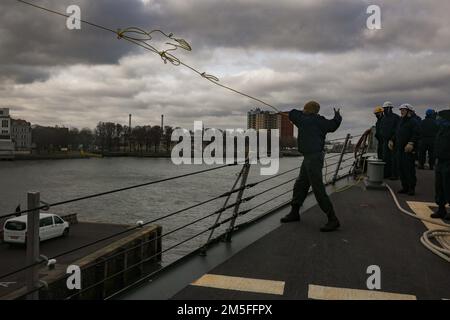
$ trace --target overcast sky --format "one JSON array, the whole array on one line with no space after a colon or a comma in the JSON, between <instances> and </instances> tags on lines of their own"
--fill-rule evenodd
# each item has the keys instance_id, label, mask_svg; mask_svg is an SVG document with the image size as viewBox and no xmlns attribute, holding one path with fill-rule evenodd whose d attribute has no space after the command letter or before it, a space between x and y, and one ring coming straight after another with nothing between
<instances>
[{"instance_id":1,"label":"overcast sky","mask_svg":"<svg viewBox=\"0 0 450 320\"><path fill-rule=\"evenodd\" d=\"M264 100L283 111L302 106L308 100L315 99L321 103L323 115L330 116L333 106L341 106L344 119L341 132L362 130L373 122L372 108L388 99L397 105L408 102L414 105L421 115L429 105L441 109L450 105L450 0L387 0L381 1L341 0L96 0L28 0L64 13L69 4L80 5L82 18L115 29L134 26L148 30L159 29L189 41L193 52L176 51L176 55L183 61L207 73L217 76L222 83ZM164 64L158 56L118 38L113 34L84 25L81 30L67 30L65 18L42 12L13 0L0 0L0 107L10 107L13 117L26 119L34 124L94 127L98 121L111 121L126 124L129 113L133 114L133 125L159 124L161 114L165 114L166 124L191 128L194 120L203 120L207 127L230 128L246 126L246 113L253 107L267 107L213 85L184 67ZM382 8L382 30L368 30L366 9L373 3Z\"/></svg>"}]
</instances>

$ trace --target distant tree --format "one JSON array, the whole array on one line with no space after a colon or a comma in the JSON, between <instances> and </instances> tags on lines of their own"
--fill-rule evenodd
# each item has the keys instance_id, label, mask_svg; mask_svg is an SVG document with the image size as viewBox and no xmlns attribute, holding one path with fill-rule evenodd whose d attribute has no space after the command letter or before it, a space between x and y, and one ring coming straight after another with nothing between
<instances>
[{"instance_id":1,"label":"distant tree","mask_svg":"<svg viewBox=\"0 0 450 320\"><path fill-rule=\"evenodd\" d=\"M145 127L137 126L132 130L132 135L138 147L138 151L141 152L143 151L143 146L145 145L146 139L146 134Z\"/></svg>"},{"instance_id":2,"label":"distant tree","mask_svg":"<svg viewBox=\"0 0 450 320\"><path fill-rule=\"evenodd\" d=\"M106 128L105 123L101 122L99 122L96 127L95 132L95 144L98 146L96 147L100 147L102 154L105 150L106 144Z\"/></svg>"},{"instance_id":3,"label":"distant tree","mask_svg":"<svg viewBox=\"0 0 450 320\"><path fill-rule=\"evenodd\" d=\"M172 134L174 130L171 126L165 126L164 129L164 136L163 134L164 143L166 151L170 151L171 149L172 142L171 139Z\"/></svg>"},{"instance_id":4,"label":"distant tree","mask_svg":"<svg viewBox=\"0 0 450 320\"><path fill-rule=\"evenodd\" d=\"M69 142L69 148L72 150L77 150L80 144L80 133L78 128L71 128L69 131L69 135L68 140L69 138L68 144Z\"/></svg>"},{"instance_id":5,"label":"distant tree","mask_svg":"<svg viewBox=\"0 0 450 320\"><path fill-rule=\"evenodd\" d=\"M91 129L87 128L83 128L79 133L79 144L82 145L83 150L90 150L94 142L94 135Z\"/></svg>"},{"instance_id":6,"label":"distant tree","mask_svg":"<svg viewBox=\"0 0 450 320\"><path fill-rule=\"evenodd\" d=\"M150 128L150 133L151 140L154 146L154 151L157 152L159 151L159 147L161 142L161 127L159 126L154 126Z\"/></svg>"},{"instance_id":7,"label":"distant tree","mask_svg":"<svg viewBox=\"0 0 450 320\"><path fill-rule=\"evenodd\" d=\"M62 127L51 127L35 126L32 130L32 141L36 146L38 154L44 151L49 152L58 151L62 148L67 148L69 144L69 129Z\"/></svg>"}]
</instances>

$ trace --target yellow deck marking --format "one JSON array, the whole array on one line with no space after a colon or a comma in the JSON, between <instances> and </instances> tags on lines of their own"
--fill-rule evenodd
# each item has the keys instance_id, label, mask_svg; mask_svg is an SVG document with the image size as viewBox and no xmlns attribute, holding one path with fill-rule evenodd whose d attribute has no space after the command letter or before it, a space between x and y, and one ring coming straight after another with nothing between
<instances>
[{"instance_id":1,"label":"yellow deck marking","mask_svg":"<svg viewBox=\"0 0 450 320\"><path fill-rule=\"evenodd\" d=\"M330 287L314 285L309 285L308 294L308 298L312 299L323 300L417 300L416 296L412 295L392 293L379 291L369 290L365 290L342 288Z\"/></svg>"},{"instance_id":2,"label":"yellow deck marking","mask_svg":"<svg viewBox=\"0 0 450 320\"><path fill-rule=\"evenodd\" d=\"M429 207L437 207L435 203L424 202L406 201L409 206L418 217L423 218L430 218L430 216L433 212L433 210ZM427 228L427 229L431 230L442 229L442 227L431 223L426 221L422 221ZM438 219L436 221L442 222L442 220Z\"/></svg>"},{"instance_id":3,"label":"yellow deck marking","mask_svg":"<svg viewBox=\"0 0 450 320\"><path fill-rule=\"evenodd\" d=\"M433 212L434 211L430 208L433 207L437 207L436 203L421 202L407 201L407 203L417 216L421 218L430 218L430 216ZM423 222L427 229L432 230L443 229L446 228L426 221L420 220ZM450 246L450 237L447 237L443 238L439 238L438 241L443 245ZM436 219L436 221L442 223L442 219ZM450 224L449 227L450 229Z\"/></svg>"},{"instance_id":4,"label":"yellow deck marking","mask_svg":"<svg viewBox=\"0 0 450 320\"><path fill-rule=\"evenodd\" d=\"M256 279L237 277L218 275L211 274L207 274L198 279L190 285L198 286L222 289L231 290L250 292L270 294L283 295L284 291L285 282L281 281L277 281Z\"/></svg>"}]
</instances>

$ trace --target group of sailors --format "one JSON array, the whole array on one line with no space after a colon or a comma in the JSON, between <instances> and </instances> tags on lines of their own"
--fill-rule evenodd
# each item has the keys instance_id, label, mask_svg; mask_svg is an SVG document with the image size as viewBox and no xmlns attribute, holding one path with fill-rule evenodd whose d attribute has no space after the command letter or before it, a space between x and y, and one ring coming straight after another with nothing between
<instances>
[{"instance_id":1,"label":"group of sailors","mask_svg":"<svg viewBox=\"0 0 450 320\"><path fill-rule=\"evenodd\" d=\"M393 102L385 102L382 107L376 107L374 113L377 119L375 136L378 141L378 158L385 162L385 178L397 181L400 177L402 189L397 192L401 194L415 195L417 181L416 174L416 160L420 169L424 169L428 153L428 168L435 171L435 200L439 208L431 217L445 219L450 219L450 213L446 213L446 204L450 204L450 108L438 112L431 108L427 110L423 120L417 115L412 105L403 103L399 108L401 115L395 114Z\"/></svg>"}]
</instances>

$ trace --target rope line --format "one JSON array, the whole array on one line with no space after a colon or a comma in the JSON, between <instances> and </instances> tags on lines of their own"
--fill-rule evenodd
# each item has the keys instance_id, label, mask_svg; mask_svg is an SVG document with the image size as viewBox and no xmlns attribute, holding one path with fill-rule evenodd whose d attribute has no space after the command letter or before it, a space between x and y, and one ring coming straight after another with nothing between
<instances>
[{"instance_id":1,"label":"rope line","mask_svg":"<svg viewBox=\"0 0 450 320\"><path fill-rule=\"evenodd\" d=\"M22 0L16 0L16 1L53 14L68 18L72 18L86 24L115 34L118 39L123 39L155 54L159 55L165 64L169 62L175 66L183 66L198 74L203 78L216 85L225 89L263 104L282 114L280 110L274 106L260 99L225 85L219 83L219 78L201 71L181 61L181 60L171 53L179 48L183 49L187 51L192 51L192 48L186 40L174 37L172 33L168 34L158 29L148 31L135 27L129 27L122 30L121 29L115 30L83 19L79 19L57 11L53 10ZM157 33L177 43L169 42L165 43L171 48L163 50L159 50L148 42L153 39L152 34Z\"/></svg>"}]
</instances>

